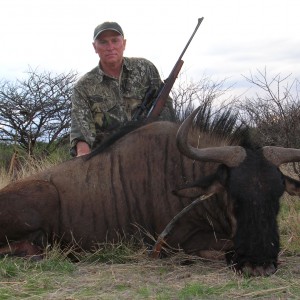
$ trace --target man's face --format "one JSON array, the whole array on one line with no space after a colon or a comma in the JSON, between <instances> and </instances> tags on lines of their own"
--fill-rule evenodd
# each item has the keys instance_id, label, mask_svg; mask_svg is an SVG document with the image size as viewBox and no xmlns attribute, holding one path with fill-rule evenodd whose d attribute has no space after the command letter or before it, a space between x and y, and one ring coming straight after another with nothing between
<instances>
[{"instance_id":1,"label":"man's face","mask_svg":"<svg viewBox=\"0 0 300 300\"><path fill-rule=\"evenodd\" d=\"M99 56L102 64L109 64L122 63L123 57L123 53L125 49L126 44L126 40L118 33L115 31L110 30L106 30L97 37L93 44L95 51Z\"/></svg>"}]
</instances>

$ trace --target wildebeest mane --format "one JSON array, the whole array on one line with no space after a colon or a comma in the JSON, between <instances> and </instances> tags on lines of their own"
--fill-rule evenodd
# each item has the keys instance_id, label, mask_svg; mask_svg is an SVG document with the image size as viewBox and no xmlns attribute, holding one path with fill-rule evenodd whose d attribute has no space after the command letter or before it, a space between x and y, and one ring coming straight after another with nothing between
<instances>
[{"instance_id":1,"label":"wildebeest mane","mask_svg":"<svg viewBox=\"0 0 300 300\"><path fill-rule=\"evenodd\" d=\"M146 122L144 121L131 121L120 127L112 134L105 139L104 139L102 143L89 154L86 157L87 161L88 160L97 155L107 150L113 144L124 136L133 131L146 124Z\"/></svg>"},{"instance_id":2,"label":"wildebeest mane","mask_svg":"<svg viewBox=\"0 0 300 300\"><path fill-rule=\"evenodd\" d=\"M194 127L201 131L210 135L221 139L226 138L229 142L231 144L239 145L245 147L251 148L256 147L251 139L250 134L249 127L243 123L239 123L238 117L238 113L234 111L229 107L214 111L210 103L204 103L200 108L194 122Z\"/></svg>"}]
</instances>

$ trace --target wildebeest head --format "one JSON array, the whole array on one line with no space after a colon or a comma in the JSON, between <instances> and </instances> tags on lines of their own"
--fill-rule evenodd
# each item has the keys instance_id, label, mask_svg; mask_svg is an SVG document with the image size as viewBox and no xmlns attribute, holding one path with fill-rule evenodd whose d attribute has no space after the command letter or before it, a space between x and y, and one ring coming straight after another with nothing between
<instances>
[{"instance_id":1,"label":"wildebeest head","mask_svg":"<svg viewBox=\"0 0 300 300\"><path fill-rule=\"evenodd\" d=\"M231 204L231 213L235 224L233 232L233 250L227 254L227 262L237 270L254 276L263 275L270 275L276 271L279 248L279 237L277 221L277 215L279 211L279 200L285 190L292 195L300 195L300 182L285 175L278 169L281 164L289 162L300 161L300 150L275 147L264 147L260 149L249 149L238 146L230 146L200 149L193 147L187 142L189 129L198 110L195 110L179 129L177 136L177 144L180 151L188 157L200 161L215 162L220 164L216 172L181 188L177 193L182 196L189 196L193 197L210 192L220 192L225 193Z\"/></svg>"}]
</instances>

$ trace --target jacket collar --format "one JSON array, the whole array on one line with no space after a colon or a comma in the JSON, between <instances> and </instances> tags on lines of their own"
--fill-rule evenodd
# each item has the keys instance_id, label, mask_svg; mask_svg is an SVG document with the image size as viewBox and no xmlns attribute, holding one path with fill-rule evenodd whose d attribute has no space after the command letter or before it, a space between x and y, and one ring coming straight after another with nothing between
<instances>
[{"instance_id":1,"label":"jacket collar","mask_svg":"<svg viewBox=\"0 0 300 300\"><path fill-rule=\"evenodd\" d=\"M129 58L125 57L123 58L122 73L124 72L124 69L128 70L126 71L131 71L133 68L132 64ZM98 73L100 81L103 81L103 77L106 76L106 75L100 67L100 60L97 67L98 71Z\"/></svg>"}]
</instances>

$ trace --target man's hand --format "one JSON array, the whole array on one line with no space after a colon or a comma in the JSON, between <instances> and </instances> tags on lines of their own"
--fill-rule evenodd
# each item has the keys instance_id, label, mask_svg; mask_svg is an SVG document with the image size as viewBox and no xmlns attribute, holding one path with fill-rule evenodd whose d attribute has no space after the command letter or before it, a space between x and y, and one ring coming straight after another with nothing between
<instances>
[{"instance_id":1,"label":"man's hand","mask_svg":"<svg viewBox=\"0 0 300 300\"><path fill-rule=\"evenodd\" d=\"M85 155L91 152L89 145L86 142L80 141L76 144L77 156L78 157L84 155Z\"/></svg>"}]
</instances>

